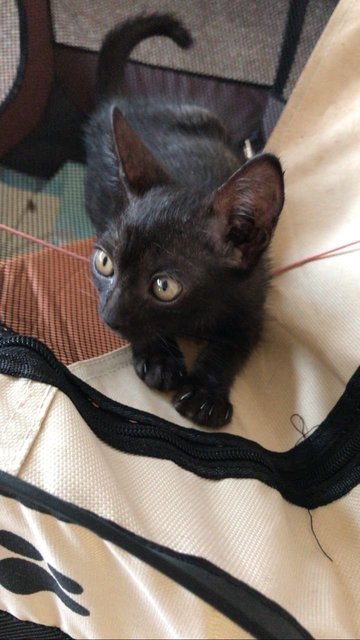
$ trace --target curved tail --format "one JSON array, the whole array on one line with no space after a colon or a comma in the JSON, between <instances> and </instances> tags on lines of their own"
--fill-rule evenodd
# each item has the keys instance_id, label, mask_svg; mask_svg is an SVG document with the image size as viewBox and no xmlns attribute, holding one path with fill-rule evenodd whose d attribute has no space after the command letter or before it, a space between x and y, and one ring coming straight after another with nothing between
<instances>
[{"instance_id":1,"label":"curved tail","mask_svg":"<svg viewBox=\"0 0 360 640\"><path fill-rule=\"evenodd\" d=\"M182 48L189 48L193 42L191 36L180 21L170 14L155 13L150 15L139 15L120 24L108 33L103 42L98 59L96 91L98 99L119 95L121 89L125 65L132 50L143 40L152 36L167 36Z\"/></svg>"}]
</instances>

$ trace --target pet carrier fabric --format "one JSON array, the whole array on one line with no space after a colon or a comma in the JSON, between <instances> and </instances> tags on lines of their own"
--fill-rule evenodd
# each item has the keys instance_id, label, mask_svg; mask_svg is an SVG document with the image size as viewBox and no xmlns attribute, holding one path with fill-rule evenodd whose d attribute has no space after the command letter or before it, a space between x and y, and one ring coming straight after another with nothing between
<instances>
[{"instance_id":1,"label":"pet carrier fabric","mask_svg":"<svg viewBox=\"0 0 360 640\"><path fill-rule=\"evenodd\" d=\"M185 55L171 43L158 38L143 42L133 53L132 69L136 88L149 94L157 84L166 97L180 96L214 108L224 117L232 133L240 140L255 132L256 137L259 117L267 137L317 40L339 0L272 0L269 12L267 0L237 3L233 6L226 0L194 1L182 0L176 3L165 0L151 1L137 0L129 7L127 3L113 0L102 0L94 5L93 0L79 0L75 3L63 0L4 0L0 6L0 50L1 68L0 91L0 153L1 157L32 131L45 107L54 76L77 104L88 110L93 105L93 87L88 84L89 69L95 70L96 58L94 51L98 50L103 35L114 23L142 10L177 12L193 32L195 43L191 53ZM31 160L34 154L31 144L35 140L31 135L28 144L21 148L22 170L33 173L35 167ZM44 148L42 170L50 169L56 150L43 139ZM270 88L272 97L264 113ZM53 132L46 129L46 138L52 138ZM59 139L66 136L64 125ZM230 95L222 95L226 86ZM52 121L53 129L58 126Z\"/></svg>"},{"instance_id":2,"label":"pet carrier fabric","mask_svg":"<svg viewBox=\"0 0 360 640\"><path fill-rule=\"evenodd\" d=\"M359 251L354 247L275 277L268 303L268 320L263 342L233 387L234 419L221 433L197 429L173 410L167 395L148 390L133 372L129 346L86 361L65 365L40 341L3 331L0 341L0 414L1 418L0 479L0 604L8 630L13 619L54 627L74 638L249 638L354 638L360 635L359 595L360 499L359 489L360 411ZM360 7L356 0L341 0L306 67L269 142L268 149L278 154L285 168L286 204L271 248L274 268L359 238L360 34ZM38 250L28 260L47 259L51 250ZM12 255L9 260L24 260L24 255Z\"/></svg>"},{"instance_id":3,"label":"pet carrier fabric","mask_svg":"<svg viewBox=\"0 0 360 640\"><path fill-rule=\"evenodd\" d=\"M0 4L0 59L1 63L0 86L0 125L1 129L0 144L0 157L20 141L36 124L45 106L50 90L53 73L53 54L48 9L47 3L42 0L3 0Z\"/></svg>"},{"instance_id":4,"label":"pet carrier fabric","mask_svg":"<svg viewBox=\"0 0 360 640\"><path fill-rule=\"evenodd\" d=\"M2 27L1 28L2 33L1 44L3 57L6 61L0 77L0 104L3 104L6 99L10 96L17 78L18 72L20 66L20 59L19 16L16 4L13 0L4 0L1 6L1 15L0 13ZM6 43L13 42L13 51L12 55L6 58Z\"/></svg>"},{"instance_id":5,"label":"pet carrier fabric","mask_svg":"<svg viewBox=\"0 0 360 640\"><path fill-rule=\"evenodd\" d=\"M307 58L318 39L338 0L328 0L324 3L317 0L304 0L300 3L287 0L271 0L271 9L268 0L257 0L251 3L251 8L244 2L231 3L226 0L183 0L176 2L172 0L135 0L131 6L131 13L164 11L177 12L182 15L195 40L194 47L190 55L161 38L144 41L132 54L131 59L156 66L167 67L232 80L243 81L268 86L273 85L277 75L280 49L284 46L283 39L289 17L289 8L292 13L292 38L296 37L298 22L302 26L293 66L283 88L288 96ZM78 0L76 4L62 0L51 0L56 42L63 44L98 51L104 33L116 23L129 17L129 6L123 2L114 4L113 0L102 0L97 7L98 21L93 21L93 8L87 0Z\"/></svg>"}]
</instances>

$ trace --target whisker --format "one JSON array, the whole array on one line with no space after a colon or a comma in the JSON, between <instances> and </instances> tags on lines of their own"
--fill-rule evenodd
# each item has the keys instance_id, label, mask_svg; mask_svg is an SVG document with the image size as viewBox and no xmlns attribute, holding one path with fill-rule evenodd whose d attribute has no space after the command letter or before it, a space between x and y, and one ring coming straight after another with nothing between
<instances>
[{"instance_id":1,"label":"whisker","mask_svg":"<svg viewBox=\"0 0 360 640\"><path fill-rule=\"evenodd\" d=\"M155 336L161 341L165 348L168 354L172 356L175 360L176 356L174 350L168 342L164 336L163 336L157 332L155 332Z\"/></svg>"}]
</instances>

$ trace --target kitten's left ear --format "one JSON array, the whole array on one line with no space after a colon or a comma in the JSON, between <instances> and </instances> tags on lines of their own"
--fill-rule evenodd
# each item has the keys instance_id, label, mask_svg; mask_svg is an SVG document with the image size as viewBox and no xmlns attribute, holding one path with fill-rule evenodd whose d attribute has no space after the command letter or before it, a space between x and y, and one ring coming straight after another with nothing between
<instances>
[{"instance_id":1,"label":"kitten's left ear","mask_svg":"<svg viewBox=\"0 0 360 640\"><path fill-rule=\"evenodd\" d=\"M284 184L282 168L278 159L273 154L265 153L251 159L229 178L213 195L211 207L213 213L210 232L215 244L228 258L230 264L244 270L250 269L269 245L276 224L284 203Z\"/></svg>"},{"instance_id":2,"label":"kitten's left ear","mask_svg":"<svg viewBox=\"0 0 360 640\"><path fill-rule=\"evenodd\" d=\"M119 162L120 175L127 190L135 195L142 195L152 187L170 183L170 178L163 167L154 157L130 126L121 112L116 106L112 111L112 124L115 147Z\"/></svg>"}]
</instances>

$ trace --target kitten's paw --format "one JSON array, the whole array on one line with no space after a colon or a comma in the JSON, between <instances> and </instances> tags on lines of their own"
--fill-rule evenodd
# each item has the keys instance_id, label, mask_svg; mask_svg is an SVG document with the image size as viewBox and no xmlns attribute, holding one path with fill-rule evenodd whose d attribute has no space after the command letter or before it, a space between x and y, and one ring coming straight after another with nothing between
<instances>
[{"instance_id":1,"label":"kitten's paw","mask_svg":"<svg viewBox=\"0 0 360 640\"><path fill-rule=\"evenodd\" d=\"M216 428L223 426L231 420L233 408L226 395L221 394L213 388L203 387L189 383L181 387L175 395L173 399L173 405L180 414L188 418L198 425Z\"/></svg>"},{"instance_id":2,"label":"kitten's paw","mask_svg":"<svg viewBox=\"0 0 360 640\"><path fill-rule=\"evenodd\" d=\"M165 391L177 389L183 381L186 374L184 363L182 359L164 353L160 353L145 357L134 356L134 367L137 374L145 383L145 384L151 388Z\"/></svg>"}]
</instances>

